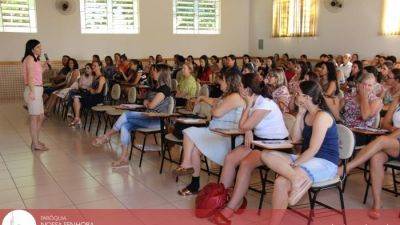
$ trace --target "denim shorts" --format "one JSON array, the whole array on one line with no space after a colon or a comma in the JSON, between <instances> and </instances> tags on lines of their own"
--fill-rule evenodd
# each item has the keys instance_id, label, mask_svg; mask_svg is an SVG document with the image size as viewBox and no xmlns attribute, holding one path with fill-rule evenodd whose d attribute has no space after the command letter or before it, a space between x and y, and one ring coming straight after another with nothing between
<instances>
[{"instance_id":1,"label":"denim shorts","mask_svg":"<svg viewBox=\"0 0 400 225\"><path fill-rule=\"evenodd\" d=\"M338 166L331 162L327 160L320 158L318 158L314 157L308 161L299 165L308 175L311 179L313 183L317 183L325 181L332 179L336 177L337 173ZM298 158L298 156L293 154L289 154L289 156L293 162Z\"/></svg>"}]
</instances>

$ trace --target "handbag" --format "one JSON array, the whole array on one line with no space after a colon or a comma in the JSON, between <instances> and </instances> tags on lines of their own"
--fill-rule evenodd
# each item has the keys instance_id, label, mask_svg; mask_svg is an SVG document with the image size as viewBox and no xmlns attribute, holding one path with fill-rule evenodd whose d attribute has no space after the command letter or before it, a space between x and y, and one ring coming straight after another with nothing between
<instances>
[{"instance_id":1,"label":"handbag","mask_svg":"<svg viewBox=\"0 0 400 225\"><path fill-rule=\"evenodd\" d=\"M225 207L229 200L228 188L227 190L222 183L209 183L204 187L200 191L197 196L195 202L195 216L199 218L205 218L211 216L219 210Z\"/></svg>"}]
</instances>

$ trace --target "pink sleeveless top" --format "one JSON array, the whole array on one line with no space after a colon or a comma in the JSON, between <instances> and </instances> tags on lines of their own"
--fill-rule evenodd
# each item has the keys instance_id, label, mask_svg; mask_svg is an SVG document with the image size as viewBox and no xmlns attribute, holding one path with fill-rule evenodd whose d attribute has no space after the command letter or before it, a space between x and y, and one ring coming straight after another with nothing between
<instances>
[{"instance_id":1,"label":"pink sleeveless top","mask_svg":"<svg viewBox=\"0 0 400 225\"><path fill-rule=\"evenodd\" d=\"M34 72L33 79L33 84L36 85L40 86L43 85L42 76L42 66L40 61L39 60L36 62L34 62L34 69L33 74ZM23 69L24 81L25 85L28 85L29 81L28 74L28 67L26 58L23 62Z\"/></svg>"}]
</instances>

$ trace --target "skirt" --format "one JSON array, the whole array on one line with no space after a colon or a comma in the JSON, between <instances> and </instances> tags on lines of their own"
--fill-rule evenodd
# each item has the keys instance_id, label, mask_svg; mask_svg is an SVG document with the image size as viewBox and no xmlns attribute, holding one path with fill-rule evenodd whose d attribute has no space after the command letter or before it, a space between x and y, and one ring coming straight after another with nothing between
<instances>
[{"instance_id":1,"label":"skirt","mask_svg":"<svg viewBox=\"0 0 400 225\"><path fill-rule=\"evenodd\" d=\"M223 136L214 132L210 131L209 128L203 127L191 127L183 130L183 134L189 138L199 150L203 155L215 163L222 166L224 162L226 155L230 152L231 148L231 138L229 137ZM243 136L238 136L235 141L235 146L238 146L243 143Z\"/></svg>"},{"instance_id":2,"label":"skirt","mask_svg":"<svg viewBox=\"0 0 400 225\"><path fill-rule=\"evenodd\" d=\"M24 92L24 100L27 105L28 109L29 115L40 115L44 114L43 95L43 87L41 86L34 86L33 89L34 96L34 100L30 99L29 95L30 91L30 87L26 86Z\"/></svg>"}]
</instances>

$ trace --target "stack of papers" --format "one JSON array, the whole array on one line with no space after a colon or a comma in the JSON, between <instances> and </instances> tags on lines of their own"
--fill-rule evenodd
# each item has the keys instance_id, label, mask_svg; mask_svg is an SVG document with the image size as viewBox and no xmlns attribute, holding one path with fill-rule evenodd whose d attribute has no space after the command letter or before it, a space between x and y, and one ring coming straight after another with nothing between
<instances>
[{"instance_id":1,"label":"stack of papers","mask_svg":"<svg viewBox=\"0 0 400 225\"><path fill-rule=\"evenodd\" d=\"M128 109L133 109L144 108L144 107L143 105L133 104L122 104L117 108Z\"/></svg>"},{"instance_id":2,"label":"stack of papers","mask_svg":"<svg viewBox=\"0 0 400 225\"><path fill-rule=\"evenodd\" d=\"M253 141L253 144L260 147L273 150L274 149L289 149L293 148L293 144L288 140L267 140L263 141Z\"/></svg>"},{"instance_id":3,"label":"stack of papers","mask_svg":"<svg viewBox=\"0 0 400 225\"><path fill-rule=\"evenodd\" d=\"M194 124L205 123L205 120L203 119L187 118L180 118L176 120L179 122L189 124Z\"/></svg>"},{"instance_id":4,"label":"stack of papers","mask_svg":"<svg viewBox=\"0 0 400 225\"><path fill-rule=\"evenodd\" d=\"M353 128L363 130L376 133L386 133L389 131L384 129L379 129L368 127L355 127Z\"/></svg>"}]
</instances>

